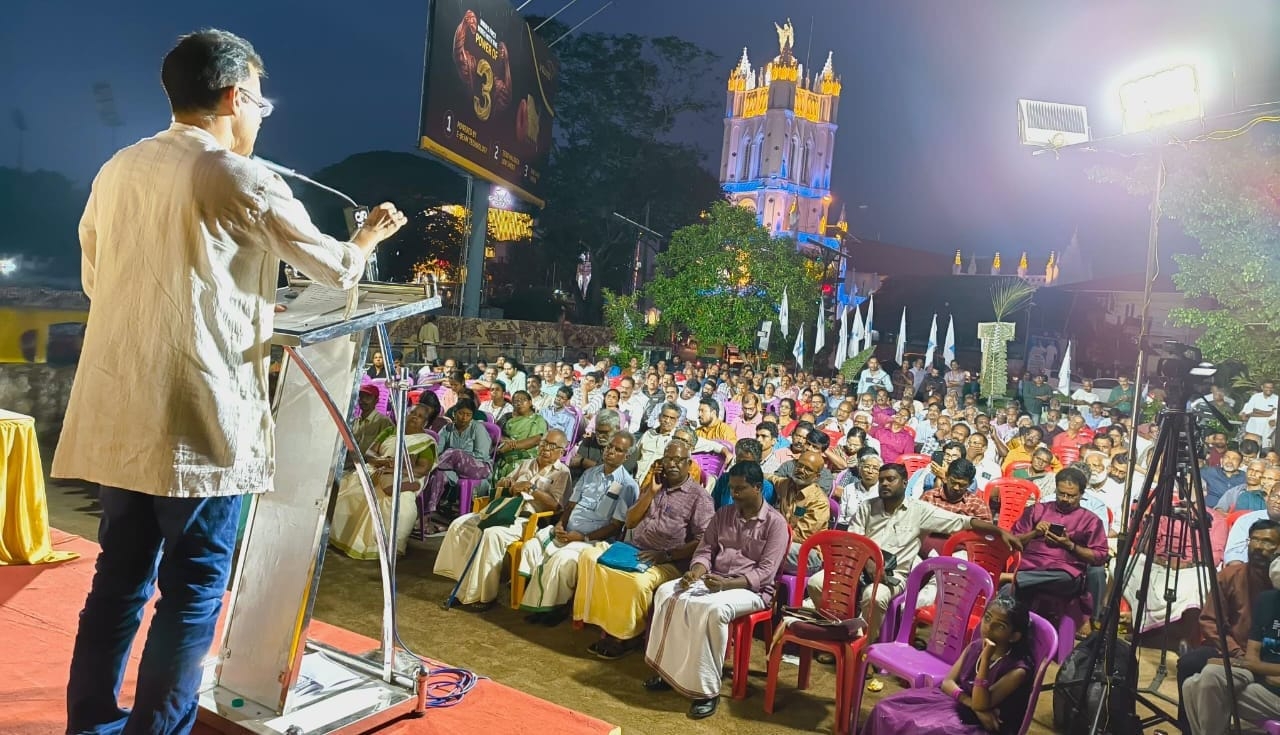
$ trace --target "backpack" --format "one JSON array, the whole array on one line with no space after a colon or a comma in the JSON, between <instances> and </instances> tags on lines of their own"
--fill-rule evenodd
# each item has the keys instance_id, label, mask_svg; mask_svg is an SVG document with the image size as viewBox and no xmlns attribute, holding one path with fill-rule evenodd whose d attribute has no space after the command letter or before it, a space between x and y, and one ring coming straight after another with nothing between
<instances>
[{"instance_id":1,"label":"backpack","mask_svg":"<svg viewBox=\"0 0 1280 735\"><path fill-rule=\"evenodd\" d=\"M1053 727L1056 732L1068 735L1086 735L1090 733L1103 696L1106 670L1101 656L1104 652L1101 632L1094 632L1074 648L1060 668L1053 689ZM1119 670L1119 680L1112 685L1107 710L1099 721L1099 732L1111 735L1129 735L1142 731L1141 724L1136 712L1137 668L1134 650L1128 641L1118 640L1114 648ZM1099 656L1092 681L1087 684L1083 681L1088 671L1089 661L1096 651Z\"/></svg>"}]
</instances>

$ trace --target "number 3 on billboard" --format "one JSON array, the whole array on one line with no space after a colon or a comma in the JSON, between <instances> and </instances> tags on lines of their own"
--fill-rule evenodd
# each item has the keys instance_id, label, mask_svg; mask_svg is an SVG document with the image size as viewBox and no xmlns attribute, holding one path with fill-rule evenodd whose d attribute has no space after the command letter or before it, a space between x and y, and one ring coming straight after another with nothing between
<instances>
[{"instance_id":1,"label":"number 3 on billboard","mask_svg":"<svg viewBox=\"0 0 1280 735\"><path fill-rule=\"evenodd\" d=\"M494 85L495 77L492 67L487 59L483 59L477 64L476 74L483 78L480 94L473 97L476 115L480 121L487 121L491 113L492 106L491 91Z\"/></svg>"}]
</instances>

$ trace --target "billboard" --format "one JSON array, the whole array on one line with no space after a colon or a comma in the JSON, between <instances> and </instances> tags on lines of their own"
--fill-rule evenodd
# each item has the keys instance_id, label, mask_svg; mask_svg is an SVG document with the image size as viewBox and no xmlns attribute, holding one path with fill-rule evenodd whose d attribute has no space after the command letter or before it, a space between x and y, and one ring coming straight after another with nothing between
<instances>
[{"instance_id":1,"label":"billboard","mask_svg":"<svg viewBox=\"0 0 1280 735\"><path fill-rule=\"evenodd\" d=\"M418 147L463 171L508 189L525 200L542 207L541 184L551 145L555 95L559 78L558 63L544 42L506 0L434 0L430 3Z\"/></svg>"}]
</instances>

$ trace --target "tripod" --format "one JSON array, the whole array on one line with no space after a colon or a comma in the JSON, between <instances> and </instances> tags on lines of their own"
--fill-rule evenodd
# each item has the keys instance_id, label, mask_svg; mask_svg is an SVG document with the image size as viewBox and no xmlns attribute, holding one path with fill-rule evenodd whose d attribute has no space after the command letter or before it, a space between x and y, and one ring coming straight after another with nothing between
<instances>
[{"instance_id":1,"label":"tripod","mask_svg":"<svg viewBox=\"0 0 1280 735\"><path fill-rule=\"evenodd\" d=\"M1156 680L1151 688L1139 691L1126 674L1136 677L1138 632L1146 611L1153 566L1159 554L1166 559L1185 557L1188 550L1197 569L1208 569L1207 586L1216 610L1225 610L1214 569L1206 505L1196 456L1197 430L1193 417L1184 410L1164 409L1159 418L1159 428L1148 470L1117 553L1116 578L1105 607L1098 644L1090 654L1072 719L1079 722L1095 680L1102 686L1089 731L1092 735L1108 731L1108 717L1114 708L1113 697L1120 697L1117 687L1125 687L1124 698L1116 700L1122 708L1131 699L1157 714L1143 725L1163 720L1176 724L1176 716L1171 716L1146 696L1166 674L1167 650L1162 656ZM1120 605L1127 584L1139 570L1141 574L1133 614L1133 639L1120 661L1118 655ZM1234 733L1241 733L1235 691L1229 688ZM1227 651L1226 626L1218 626L1219 651ZM1228 681L1233 681L1230 657L1223 657ZM1171 610L1173 599L1166 583L1165 598L1166 610ZM1161 534L1164 538L1164 549L1157 549Z\"/></svg>"}]
</instances>

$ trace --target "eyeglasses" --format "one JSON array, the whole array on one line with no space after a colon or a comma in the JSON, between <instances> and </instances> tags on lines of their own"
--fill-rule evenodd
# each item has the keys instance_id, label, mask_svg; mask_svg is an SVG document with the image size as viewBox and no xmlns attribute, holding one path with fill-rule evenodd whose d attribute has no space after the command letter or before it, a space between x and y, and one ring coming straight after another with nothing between
<instances>
[{"instance_id":1,"label":"eyeglasses","mask_svg":"<svg viewBox=\"0 0 1280 735\"><path fill-rule=\"evenodd\" d=\"M265 119L271 115L274 109L274 105L268 100L259 97L242 87L235 88L247 97L251 103L257 106L260 112L260 117Z\"/></svg>"},{"instance_id":2,"label":"eyeglasses","mask_svg":"<svg viewBox=\"0 0 1280 735\"><path fill-rule=\"evenodd\" d=\"M540 442L540 447L544 449L548 449L558 451L564 451L567 445L562 445L547 441Z\"/></svg>"}]
</instances>

